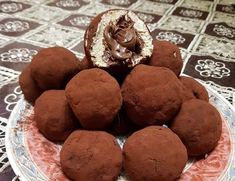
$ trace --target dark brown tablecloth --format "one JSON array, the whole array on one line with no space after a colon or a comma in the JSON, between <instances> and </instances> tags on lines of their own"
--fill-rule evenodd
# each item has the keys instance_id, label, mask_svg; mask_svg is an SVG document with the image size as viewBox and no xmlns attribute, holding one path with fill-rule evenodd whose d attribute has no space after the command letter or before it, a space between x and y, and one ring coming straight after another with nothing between
<instances>
[{"instance_id":1,"label":"dark brown tablecloth","mask_svg":"<svg viewBox=\"0 0 235 181\"><path fill-rule=\"evenodd\" d=\"M41 48L58 45L66 47L73 51L80 58L84 57L83 44L83 37L85 29L88 25L92 17L98 13L108 9L121 7L130 9L137 12L140 17L147 23L154 39L165 40L171 41L179 46L184 60L184 67L182 72L202 80L216 90L232 104L235 105L235 7L234 9L235 0L131 0L103 0L97 1L93 0L32 0L4 1L0 1L0 180L12 180L14 176L14 172L10 168L6 153L4 141L5 129L10 114L15 105L22 95L21 91L18 85L18 76L22 70L31 60L32 56L36 54Z\"/></svg>"}]
</instances>

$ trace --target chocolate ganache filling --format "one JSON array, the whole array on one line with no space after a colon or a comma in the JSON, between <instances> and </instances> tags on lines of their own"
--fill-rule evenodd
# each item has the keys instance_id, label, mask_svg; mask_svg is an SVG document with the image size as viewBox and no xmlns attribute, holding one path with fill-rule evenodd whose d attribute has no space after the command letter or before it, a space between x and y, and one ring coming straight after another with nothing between
<instances>
[{"instance_id":1,"label":"chocolate ganache filling","mask_svg":"<svg viewBox=\"0 0 235 181\"><path fill-rule=\"evenodd\" d=\"M118 61L121 63L127 64L131 64L132 61L134 57L134 55L140 53L141 49L141 40L133 26L134 26L134 22L127 16L129 15L125 15L121 17L120 17L116 24L115 24L111 21L108 26L105 28L104 35L105 43L106 47L106 59L111 59L111 61Z\"/></svg>"}]
</instances>

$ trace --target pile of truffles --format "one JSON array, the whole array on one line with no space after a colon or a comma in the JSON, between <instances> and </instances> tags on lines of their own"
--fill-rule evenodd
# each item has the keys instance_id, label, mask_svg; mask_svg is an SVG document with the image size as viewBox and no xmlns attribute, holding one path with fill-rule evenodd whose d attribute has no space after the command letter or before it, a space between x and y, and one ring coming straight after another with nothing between
<instances>
[{"instance_id":1,"label":"pile of truffles","mask_svg":"<svg viewBox=\"0 0 235 181\"><path fill-rule=\"evenodd\" d=\"M87 29L85 36L84 47L86 55L83 60L78 60L74 54L65 48L57 47L43 49L35 56L30 64L22 73L19 78L19 83L23 92L25 99L34 104L34 120L40 132L49 140L55 142L64 142L60 155L61 167L67 178L78 181L115 181L123 168L129 180L136 181L150 180L171 181L179 178L187 162L189 156L202 156L209 153L216 147L222 131L222 121L219 113L209 102L207 90L194 79L189 77L179 76L182 68L183 62L178 47L166 41L153 40L147 27L139 17L130 11L117 9L104 12L95 17ZM118 135L128 136L122 149L115 138Z\"/></svg>"}]
</instances>

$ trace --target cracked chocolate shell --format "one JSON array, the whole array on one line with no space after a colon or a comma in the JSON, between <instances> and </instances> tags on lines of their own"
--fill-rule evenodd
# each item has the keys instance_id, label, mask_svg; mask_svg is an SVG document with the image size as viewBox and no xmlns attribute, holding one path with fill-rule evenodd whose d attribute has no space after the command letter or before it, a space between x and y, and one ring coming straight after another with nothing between
<instances>
[{"instance_id":1,"label":"cracked chocolate shell","mask_svg":"<svg viewBox=\"0 0 235 181\"><path fill-rule=\"evenodd\" d=\"M88 60L92 63L94 67L102 68L107 70L114 75L119 75L138 64L143 63L151 57L153 49L152 38L148 29L144 22L133 12L128 10L120 10L116 9L104 12L95 17L91 23L86 31L84 43L85 52Z\"/></svg>"}]
</instances>

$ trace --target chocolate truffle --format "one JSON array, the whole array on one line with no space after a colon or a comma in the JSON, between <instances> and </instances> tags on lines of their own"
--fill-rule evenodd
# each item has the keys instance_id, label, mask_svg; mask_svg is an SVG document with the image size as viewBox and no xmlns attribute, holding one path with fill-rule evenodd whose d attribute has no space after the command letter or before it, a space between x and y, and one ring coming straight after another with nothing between
<instances>
[{"instance_id":1,"label":"chocolate truffle","mask_svg":"<svg viewBox=\"0 0 235 181\"><path fill-rule=\"evenodd\" d=\"M137 65L126 78L122 86L122 94L123 98L124 108L130 120L137 124L141 126L156 125L161 125L165 123L175 116L179 109L181 105L182 101L181 97L182 89L182 85L178 79L175 75L170 69L162 67L157 67L145 65Z\"/></svg>"},{"instance_id":2,"label":"chocolate truffle","mask_svg":"<svg viewBox=\"0 0 235 181\"><path fill-rule=\"evenodd\" d=\"M43 91L42 89L38 87L36 83L33 79L31 75L31 71L30 66L29 64L22 72L19 77L19 84L24 96L27 101L34 103L35 100L40 96Z\"/></svg>"},{"instance_id":3,"label":"chocolate truffle","mask_svg":"<svg viewBox=\"0 0 235 181\"><path fill-rule=\"evenodd\" d=\"M150 126L136 132L129 137L124 144L123 153L124 160L123 165L127 175L131 181L142 181L144 180L149 181L173 181L179 178L186 164L188 158L187 155L187 151L185 147L177 135L173 133L170 129L164 127L156 126Z\"/></svg>"},{"instance_id":4,"label":"chocolate truffle","mask_svg":"<svg viewBox=\"0 0 235 181\"><path fill-rule=\"evenodd\" d=\"M31 74L34 79L37 83L39 87L46 90L49 89L63 89L67 83L74 75L80 71L79 68L79 62L75 55L73 53L66 49L61 47L53 47L49 48L45 48L38 52L38 54L33 57L31 64Z\"/></svg>"},{"instance_id":5,"label":"chocolate truffle","mask_svg":"<svg viewBox=\"0 0 235 181\"><path fill-rule=\"evenodd\" d=\"M69 103L73 111L78 119L79 119L82 126L87 129L103 129L110 125L116 115L121 107L122 103L121 91L119 86L116 80L105 71L101 69L95 68L83 70L70 80L66 87L66 95Z\"/></svg>"},{"instance_id":6,"label":"chocolate truffle","mask_svg":"<svg viewBox=\"0 0 235 181\"><path fill-rule=\"evenodd\" d=\"M200 99L208 102L209 100L208 92L206 90L204 86L199 83L199 82L194 79L190 77L182 76L180 76L179 79L181 82L185 87L185 93L183 97L184 101L189 100L193 98Z\"/></svg>"},{"instance_id":7,"label":"chocolate truffle","mask_svg":"<svg viewBox=\"0 0 235 181\"><path fill-rule=\"evenodd\" d=\"M65 91L63 90L49 90L47 91L46 91L36 100L34 108L34 119L40 132L47 138L52 141L63 141L68 137L70 133L78 127L79 123L68 104L65 95Z\"/></svg>"},{"instance_id":8,"label":"chocolate truffle","mask_svg":"<svg viewBox=\"0 0 235 181\"><path fill-rule=\"evenodd\" d=\"M222 121L219 113L213 106L206 102L198 99L193 99L183 103L180 111L173 121L170 127L181 139L185 145L190 156L196 156L203 155L213 150L217 144L220 138L222 129Z\"/></svg>"},{"instance_id":9,"label":"chocolate truffle","mask_svg":"<svg viewBox=\"0 0 235 181\"><path fill-rule=\"evenodd\" d=\"M114 9L102 13L93 19L86 31L85 36L84 43L84 47L87 59L93 64L93 66L107 70L116 77L121 76L125 73L127 73L129 69L140 63L145 62L151 56L153 48L152 42L152 38L148 29L144 22L133 12L128 10L120 9Z\"/></svg>"},{"instance_id":10,"label":"chocolate truffle","mask_svg":"<svg viewBox=\"0 0 235 181\"><path fill-rule=\"evenodd\" d=\"M119 174L120 170L122 166L122 152L120 147L117 142L113 136L105 132L101 131L89 131L77 130L72 133L65 142L60 153L60 160L63 172L71 179L77 181L112 181L116 180Z\"/></svg>"},{"instance_id":11,"label":"chocolate truffle","mask_svg":"<svg viewBox=\"0 0 235 181\"><path fill-rule=\"evenodd\" d=\"M153 53L149 62L149 65L153 66L162 67L166 67L172 70L177 76L180 74L183 64L183 63L179 48L175 45L167 41L162 41L154 40L153 43L154 46Z\"/></svg>"}]
</instances>

